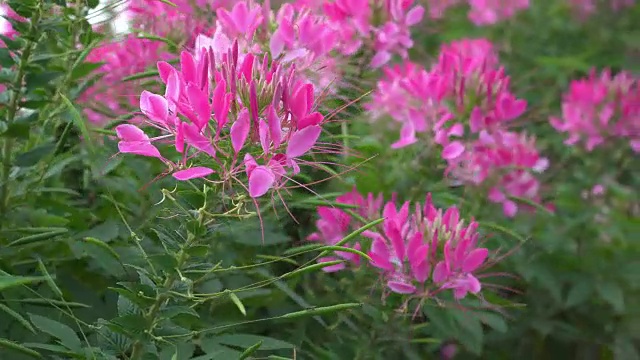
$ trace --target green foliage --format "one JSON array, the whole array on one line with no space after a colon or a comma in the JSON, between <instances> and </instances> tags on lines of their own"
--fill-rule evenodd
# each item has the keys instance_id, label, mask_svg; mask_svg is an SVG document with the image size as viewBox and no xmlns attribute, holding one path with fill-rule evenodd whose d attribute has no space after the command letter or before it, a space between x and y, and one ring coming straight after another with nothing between
<instances>
[{"instance_id":1,"label":"green foliage","mask_svg":"<svg viewBox=\"0 0 640 360\"><path fill-rule=\"evenodd\" d=\"M563 358L628 360L639 358L640 308L639 178L637 157L616 146L588 155L562 144L563 139L547 123L548 117L560 112L559 101L570 80L586 74L592 66L637 71L639 6L621 14L602 13L584 22L576 21L562 4L550 0L532 2L532 9L501 25L479 29L471 26L460 11L454 11L443 21L426 24L430 31L418 31L414 53L425 65L443 42L464 37L486 36L497 44L518 95L527 99L531 109L517 126L535 135L553 166L544 178L547 199L557 205L554 215L538 204L528 203L538 211L507 219L481 195L442 183L442 166L423 148L389 152L387 132L359 120L360 106L353 104L340 113L350 121L328 127L326 137L358 152L358 156L327 155L326 162L354 166L358 169L340 176L341 167L325 166L336 179L312 186L318 197L301 190L293 191L287 209L275 206L277 216L263 206L260 220L249 199L231 197L218 187L189 182L176 186L170 179L148 183L149 175L162 172L159 163L132 157L110 157L117 152L112 129L132 115L115 118L103 130L90 126L78 101L102 64L85 62L89 52L104 40L85 19L99 1L12 0L7 3L29 22L14 24L22 33L14 39L1 37L7 48L0 48L0 83L7 88L0 97L0 358L21 360L33 358L60 359L415 359L434 358L446 344L459 344L459 358ZM476 217L490 247L502 249L505 256L494 266L485 298L422 302L390 296L382 302L376 278L363 268L337 274L325 274L321 269L343 261L316 262L333 251L351 252L367 263L369 255L346 246L381 220L369 223L333 246L306 243L317 205L336 206L335 196L356 186L360 192L397 193L400 199L421 199L429 190L438 206L459 205L465 217ZM607 184L607 193L601 197L583 196L583 191L599 183ZM130 76L122 81L148 80L159 76L155 69ZM327 177L325 171L304 173L310 183ZM362 85L373 84L375 74L360 74ZM350 88L343 95L352 101L363 94ZM331 111L344 105L340 99L325 104ZM171 48L180 48L170 40L162 39Z\"/></svg>"}]
</instances>

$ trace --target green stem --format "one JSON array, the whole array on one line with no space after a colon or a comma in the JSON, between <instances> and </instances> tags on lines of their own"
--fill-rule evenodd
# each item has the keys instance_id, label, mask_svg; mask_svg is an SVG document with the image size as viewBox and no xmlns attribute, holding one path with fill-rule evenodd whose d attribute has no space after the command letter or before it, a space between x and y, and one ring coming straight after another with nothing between
<instances>
[{"instance_id":1,"label":"green stem","mask_svg":"<svg viewBox=\"0 0 640 360\"><path fill-rule=\"evenodd\" d=\"M170 275L166 278L162 286L162 290L159 291L153 304L144 317L146 321L149 325L145 333L151 334L156 324L158 313L163 305L170 297L169 292L178 278L178 274L188 258L188 250L198 238L190 232L185 243L178 253L177 265L176 266L177 272ZM141 340L137 340L133 345L130 360L140 360L144 354L144 344ZM198 221L201 227L203 225L205 220L204 213L201 208L199 212Z\"/></svg>"},{"instance_id":2,"label":"green stem","mask_svg":"<svg viewBox=\"0 0 640 360\"><path fill-rule=\"evenodd\" d=\"M22 88L26 72L26 68L29 62L32 51L37 42L34 35L41 16L43 2L39 2L38 6L33 16L30 20L30 24L28 34L25 46L22 50L18 67L18 71L12 85L12 89L10 101L7 114L7 126L11 125L15 119L18 109L19 102L22 96ZM14 139L9 137L4 140L2 154L2 172L0 192L0 219L5 218L8 205L9 195L9 175L11 168L11 157L14 144ZM2 221L0 220L0 229L2 226Z\"/></svg>"}]
</instances>

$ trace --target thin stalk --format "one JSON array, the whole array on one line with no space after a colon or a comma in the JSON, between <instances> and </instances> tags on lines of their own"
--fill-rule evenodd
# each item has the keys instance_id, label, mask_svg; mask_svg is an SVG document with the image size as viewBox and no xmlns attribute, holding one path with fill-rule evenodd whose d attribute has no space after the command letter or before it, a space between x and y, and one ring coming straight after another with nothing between
<instances>
[{"instance_id":1,"label":"thin stalk","mask_svg":"<svg viewBox=\"0 0 640 360\"><path fill-rule=\"evenodd\" d=\"M26 73L26 68L29 62L33 49L38 40L32 40L42 14L42 2L39 2L36 11L31 19L25 46L22 50L18 67L18 71L14 80L7 115L7 126L11 125L15 119L18 109L19 102L22 96L22 88ZM11 168L11 156L13 152L14 142L14 138L8 137L3 141L2 160L2 172L0 192L0 219L4 219L7 211L9 196L9 175ZM2 226L2 221L0 221L0 229Z\"/></svg>"},{"instance_id":2,"label":"thin stalk","mask_svg":"<svg viewBox=\"0 0 640 360\"><path fill-rule=\"evenodd\" d=\"M170 296L170 291L174 284L178 278L178 274L188 258L188 250L194 243L197 239L197 236L189 233L185 243L178 253L177 265L176 266L177 272L168 276L162 285L162 290L159 291L153 304L144 316L145 320L149 324L145 333L151 334L156 324L158 312ZM140 360L144 354L144 344L141 340L137 340L132 347L131 360ZM199 210L198 221L201 227L205 221L204 211Z\"/></svg>"}]
</instances>

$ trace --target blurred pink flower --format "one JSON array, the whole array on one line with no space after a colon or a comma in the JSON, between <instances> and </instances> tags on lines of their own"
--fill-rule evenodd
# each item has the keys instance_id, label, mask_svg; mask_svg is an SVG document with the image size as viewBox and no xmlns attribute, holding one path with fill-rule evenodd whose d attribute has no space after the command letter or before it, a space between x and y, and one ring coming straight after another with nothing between
<instances>
[{"instance_id":1,"label":"blurred pink flower","mask_svg":"<svg viewBox=\"0 0 640 360\"><path fill-rule=\"evenodd\" d=\"M557 131L569 134L564 143L571 146L581 143L587 151L592 151L597 147L618 139L629 142L630 146L634 152L640 153L640 88L638 78L623 71L613 77L607 69L599 74L594 69L588 78L572 81L569 88L568 92L564 94L562 106L562 117L552 117L549 122Z\"/></svg>"}]
</instances>

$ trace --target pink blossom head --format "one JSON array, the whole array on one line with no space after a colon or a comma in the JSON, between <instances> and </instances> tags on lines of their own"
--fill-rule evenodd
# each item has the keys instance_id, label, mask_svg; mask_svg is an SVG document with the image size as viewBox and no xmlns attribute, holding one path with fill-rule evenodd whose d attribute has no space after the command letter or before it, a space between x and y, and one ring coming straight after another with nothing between
<instances>
[{"instance_id":1,"label":"pink blossom head","mask_svg":"<svg viewBox=\"0 0 640 360\"><path fill-rule=\"evenodd\" d=\"M237 39L226 49L215 46L217 42L207 37L197 37L195 53L187 51L181 53L179 70L166 62L160 61L157 66L165 90L163 95L145 91L140 95L140 109L146 117L145 123L161 130L162 135L152 139L140 138L144 143L144 152L123 151L145 156L159 157L149 149L156 142L170 142L182 160L175 164L163 157L176 179L181 181L202 178L217 183L241 184L254 199L285 186L290 177L300 172L300 165L306 163L302 158L314 147L319 137L324 116L318 112L314 86L299 77L294 67L274 61L268 55L258 56L251 53L241 53ZM120 137L125 144L130 140Z\"/></svg>"},{"instance_id":2,"label":"pink blossom head","mask_svg":"<svg viewBox=\"0 0 640 360\"><path fill-rule=\"evenodd\" d=\"M488 249L477 247L478 235L476 231L478 224L473 222L465 226L456 207L443 210L435 208L429 194L424 204L417 204L412 208L407 202L398 208L395 204L390 202L386 204L383 212L384 220L382 233L369 233L368 236L373 240L369 254L372 259L372 265L381 270L389 289L393 292L404 294L420 294L420 296L433 296L445 290L452 290L456 299L461 299L469 293L477 294L481 289L481 284L474 274L487 261Z\"/></svg>"},{"instance_id":3,"label":"pink blossom head","mask_svg":"<svg viewBox=\"0 0 640 360\"><path fill-rule=\"evenodd\" d=\"M580 144L588 151L609 144L616 139L628 141L633 151L640 152L640 124L638 120L640 116L640 88L637 78L623 71L613 77L607 69L599 74L593 70L588 78L571 81L568 92L564 94L562 106L562 117L552 117L549 122L559 132L567 133L568 137L564 143L570 146Z\"/></svg>"}]
</instances>

